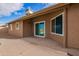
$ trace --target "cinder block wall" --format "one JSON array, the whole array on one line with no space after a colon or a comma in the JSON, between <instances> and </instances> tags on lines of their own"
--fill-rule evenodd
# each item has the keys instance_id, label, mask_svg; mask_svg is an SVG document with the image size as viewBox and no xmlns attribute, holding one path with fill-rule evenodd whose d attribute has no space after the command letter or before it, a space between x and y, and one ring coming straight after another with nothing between
<instances>
[{"instance_id":1,"label":"cinder block wall","mask_svg":"<svg viewBox=\"0 0 79 59\"><path fill-rule=\"evenodd\" d=\"M0 34L3 34L8 33L8 27L4 26L6 27L0 26Z\"/></svg>"}]
</instances>

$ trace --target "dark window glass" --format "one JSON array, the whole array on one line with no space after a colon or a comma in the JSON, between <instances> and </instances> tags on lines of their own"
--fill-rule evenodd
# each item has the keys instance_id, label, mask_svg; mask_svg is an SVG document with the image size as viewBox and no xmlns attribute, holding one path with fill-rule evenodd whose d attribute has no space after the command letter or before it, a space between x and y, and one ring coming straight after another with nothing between
<instances>
[{"instance_id":1,"label":"dark window glass","mask_svg":"<svg viewBox=\"0 0 79 59\"><path fill-rule=\"evenodd\" d=\"M62 34L62 24L63 26L62 21L62 15L59 16L52 20L52 32L60 34Z\"/></svg>"},{"instance_id":2,"label":"dark window glass","mask_svg":"<svg viewBox=\"0 0 79 59\"><path fill-rule=\"evenodd\" d=\"M35 29L36 27L36 35L39 35L39 24L37 22Z\"/></svg>"},{"instance_id":3,"label":"dark window glass","mask_svg":"<svg viewBox=\"0 0 79 59\"><path fill-rule=\"evenodd\" d=\"M56 33L61 34L62 34L62 15L61 15L57 17L56 20Z\"/></svg>"},{"instance_id":4,"label":"dark window glass","mask_svg":"<svg viewBox=\"0 0 79 59\"><path fill-rule=\"evenodd\" d=\"M16 24L17 29L19 26L19 24Z\"/></svg>"},{"instance_id":5,"label":"dark window glass","mask_svg":"<svg viewBox=\"0 0 79 59\"><path fill-rule=\"evenodd\" d=\"M36 35L44 36L44 22L40 23L38 23L34 26L37 26L35 27L36 31Z\"/></svg>"}]
</instances>

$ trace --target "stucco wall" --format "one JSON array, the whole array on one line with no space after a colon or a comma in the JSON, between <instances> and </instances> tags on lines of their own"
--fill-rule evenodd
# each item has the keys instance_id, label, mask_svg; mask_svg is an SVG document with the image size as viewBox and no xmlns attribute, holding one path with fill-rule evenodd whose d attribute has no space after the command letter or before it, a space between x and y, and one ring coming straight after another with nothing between
<instances>
[{"instance_id":1,"label":"stucco wall","mask_svg":"<svg viewBox=\"0 0 79 59\"><path fill-rule=\"evenodd\" d=\"M49 38L53 40L57 41L62 44L65 44L63 43L64 41L64 36L57 35L53 34L50 33L50 22L51 18L52 18L59 14L63 12L62 10L60 11L52 12L48 14L42 15L38 17L37 17L32 21L34 22L45 21L45 32L46 36L44 37ZM34 30L34 26L33 29ZM32 32L34 33L34 31ZM63 20L64 20L64 19L63 18ZM33 23L33 25L34 25L34 24Z\"/></svg>"},{"instance_id":2,"label":"stucco wall","mask_svg":"<svg viewBox=\"0 0 79 59\"><path fill-rule=\"evenodd\" d=\"M62 8L58 10L58 9L53 12L51 12L47 14L36 17L35 18L22 21L19 21L19 22L21 26L20 30L16 30L15 27L15 23L17 22L12 23L13 30L11 31L9 27L9 33L12 35L14 35L22 37L24 36L25 37L30 36L34 36L34 22L45 21L45 32L46 36L44 37L49 38L53 40L57 41L63 45L65 46L66 45L68 46L66 47L79 48L79 26L78 28L79 22L79 4L69 4L68 8L64 8L64 11ZM64 12L64 19L63 17L64 23L64 36L57 35L53 34L50 33L50 19L63 12Z\"/></svg>"},{"instance_id":3,"label":"stucco wall","mask_svg":"<svg viewBox=\"0 0 79 59\"><path fill-rule=\"evenodd\" d=\"M68 13L67 11L68 15L67 13L68 20L67 18L68 24L68 32L67 34L68 36L67 35L68 39L67 37L68 47L77 48L79 48L79 4L71 4L68 9Z\"/></svg>"},{"instance_id":4,"label":"stucco wall","mask_svg":"<svg viewBox=\"0 0 79 59\"><path fill-rule=\"evenodd\" d=\"M33 31L32 26L33 28L33 23L31 19L27 19L29 20L23 20L23 37L26 37L33 36Z\"/></svg>"},{"instance_id":5,"label":"stucco wall","mask_svg":"<svg viewBox=\"0 0 79 59\"><path fill-rule=\"evenodd\" d=\"M53 40L57 41L61 44L64 45L65 44L64 40L64 36L57 35L53 34L50 33L50 22L51 18L52 18L63 12L63 9L57 9L53 12L51 11L50 13L36 17L32 19L22 20L24 21L19 21L19 22L21 26L20 30L16 30L15 27L15 23L17 22L12 23L13 30L12 32L9 28L9 33L13 35L21 37L25 37L34 36L34 22L45 21L45 38L49 38ZM64 19L63 18L63 20L64 20Z\"/></svg>"},{"instance_id":6,"label":"stucco wall","mask_svg":"<svg viewBox=\"0 0 79 59\"><path fill-rule=\"evenodd\" d=\"M8 30L9 34L20 37L23 37L23 21L16 21L19 22L20 28L19 30L16 30L16 22L11 23L12 25L12 31L10 28L10 23L9 26L9 32Z\"/></svg>"}]
</instances>

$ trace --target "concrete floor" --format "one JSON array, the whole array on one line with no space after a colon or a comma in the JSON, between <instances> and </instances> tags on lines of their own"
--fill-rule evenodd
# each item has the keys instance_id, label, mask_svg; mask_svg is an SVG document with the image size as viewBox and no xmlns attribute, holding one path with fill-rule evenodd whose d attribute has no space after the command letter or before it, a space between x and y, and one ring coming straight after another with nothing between
<instances>
[{"instance_id":1,"label":"concrete floor","mask_svg":"<svg viewBox=\"0 0 79 59\"><path fill-rule=\"evenodd\" d=\"M37 38L31 37L24 38L20 38L13 36L12 36L6 33L8 32L5 30L8 30L2 27L0 27L0 55L3 56L18 56L16 55L21 56L19 55L28 56L67 56L67 52L69 51L70 52L74 55L79 55L79 51L78 53L79 50L72 49L68 49L64 48L58 43L50 39Z\"/></svg>"},{"instance_id":2,"label":"concrete floor","mask_svg":"<svg viewBox=\"0 0 79 59\"><path fill-rule=\"evenodd\" d=\"M51 40L48 40L40 38L41 39L37 38L30 37L24 38L20 38L13 36L10 35L5 32L5 29L3 32L3 28L1 31L0 29L0 55L3 56L21 56L19 55L26 56L67 56L67 53L65 51L61 51L61 48L60 50L57 48L54 47L58 47L58 43L57 45L56 42L52 41L51 43ZM49 48L52 47L56 49Z\"/></svg>"},{"instance_id":3,"label":"concrete floor","mask_svg":"<svg viewBox=\"0 0 79 59\"><path fill-rule=\"evenodd\" d=\"M41 39L37 38L30 37L24 38L18 38L14 36L12 36L6 33L2 30L1 32L0 30L0 56L21 56L19 55L26 56L67 56L67 53L63 51L59 50L55 50L59 48L53 49L49 47L51 47L55 48L56 45L58 48L58 44L56 44L53 40L51 43L51 40L48 40L40 38Z\"/></svg>"},{"instance_id":4,"label":"concrete floor","mask_svg":"<svg viewBox=\"0 0 79 59\"><path fill-rule=\"evenodd\" d=\"M25 41L21 39L2 39L1 37L0 42L0 55L5 56L3 55L8 56L12 56L10 55L14 56L18 55L18 56L22 55L29 56L65 56L68 54L66 52L58 50L52 49L44 46L36 45L38 44L33 44L29 42ZM27 37L26 39L28 39ZM30 38L29 37L29 39L30 39Z\"/></svg>"}]
</instances>

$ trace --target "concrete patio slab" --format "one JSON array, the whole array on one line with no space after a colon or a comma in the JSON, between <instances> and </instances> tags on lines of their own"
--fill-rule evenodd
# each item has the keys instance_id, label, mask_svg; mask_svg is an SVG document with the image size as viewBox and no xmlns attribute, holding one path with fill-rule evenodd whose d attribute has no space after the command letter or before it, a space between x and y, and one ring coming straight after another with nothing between
<instances>
[{"instance_id":1,"label":"concrete patio slab","mask_svg":"<svg viewBox=\"0 0 79 59\"><path fill-rule=\"evenodd\" d=\"M19 57L20 55L27 56L67 56L67 53L62 51L56 50L49 48L37 45L32 44L23 40L19 39L13 40L15 39L0 39L0 55L5 56L3 55L7 56L11 56L9 55L16 56L18 55Z\"/></svg>"}]
</instances>

